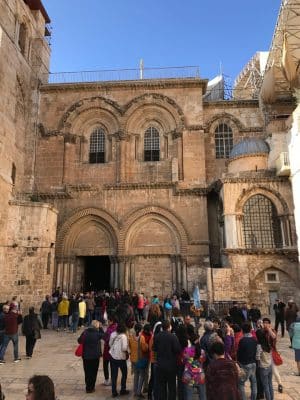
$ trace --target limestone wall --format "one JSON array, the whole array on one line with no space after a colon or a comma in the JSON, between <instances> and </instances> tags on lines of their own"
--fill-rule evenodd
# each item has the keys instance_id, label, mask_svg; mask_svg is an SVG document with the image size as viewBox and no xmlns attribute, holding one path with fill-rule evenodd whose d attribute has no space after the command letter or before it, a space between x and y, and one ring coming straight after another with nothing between
<instances>
[{"instance_id":1,"label":"limestone wall","mask_svg":"<svg viewBox=\"0 0 300 400\"><path fill-rule=\"evenodd\" d=\"M0 285L1 301L5 301L15 295L23 299L24 308L30 305L39 305L45 294L50 293L53 285L54 259L56 236L57 211L52 207L46 204L26 202L13 202L9 208L8 215L7 237L5 243L5 254L2 253L1 262L1 280Z\"/></svg>"}]
</instances>

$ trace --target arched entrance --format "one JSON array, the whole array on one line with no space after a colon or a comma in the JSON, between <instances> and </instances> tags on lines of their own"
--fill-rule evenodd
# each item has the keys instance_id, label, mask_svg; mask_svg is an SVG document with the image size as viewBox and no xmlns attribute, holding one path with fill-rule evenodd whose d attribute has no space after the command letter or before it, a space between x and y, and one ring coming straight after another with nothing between
<instances>
[{"instance_id":1,"label":"arched entrance","mask_svg":"<svg viewBox=\"0 0 300 400\"><path fill-rule=\"evenodd\" d=\"M75 214L63 225L58 237L61 240L58 242L56 280L56 286L59 286L68 293L72 292L96 290L104 289L108 290L114 286L115 274L115 257L117 246L117 242L115 230L115 222L110 215L101 210L93 209L86 209Z\"/></svg>"}]
</instances>

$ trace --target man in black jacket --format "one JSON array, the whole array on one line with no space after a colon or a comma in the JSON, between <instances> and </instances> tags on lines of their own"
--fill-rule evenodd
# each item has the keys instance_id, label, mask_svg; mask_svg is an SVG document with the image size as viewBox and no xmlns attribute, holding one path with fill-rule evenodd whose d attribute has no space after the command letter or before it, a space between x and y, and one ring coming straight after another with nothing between
<instances>
[{"instance_id":1,"label":"man in black jacket","mask_svg":"<svg viewBox=\"0 0 300 400\"><path fill-rule=\"evenodd\" d=\"M240 366L244 371L245 375L239 379L239 389L243 400L247 399L245 392L245 383L249 378L251 386L251 400L256 400L257 396L256 366L256 358L257 342L251 334L251 325L248 321L242 325L242 329L244 336L240 341L238 346L237 355L237 360Z\"/></svg>"},{"instance_id":2,"label":"man in black jacket","mask_svg":"<svg viewBox=\"0 0 300 400\"><path fill-rule=\"evenodd\" d=\"M284 326L284 322L285 310L286 304L281 301L280 299L276 299L276 301L273 307L273 309L275 313L275 330L277 334L278 330L279 324L281 325L281 334L283 338L284 336L284 330L285 332Z\"/></svg>"},{"instance_id":3,"label":"man in black jacket","mask_svg":"<svg viewBox=\"0 0 300 400\"><path fill-rule=\"evenodd\" d=\"M177 356L181 351L181 347L177 337L171 333L171 326L169 320L162 321L162 327L163 331L157 334L154 338L153 349L157 356L155 379L155 385L157 385L158 400L172 400L176 399L176 366Z\"/></svg>"}]
</instances>

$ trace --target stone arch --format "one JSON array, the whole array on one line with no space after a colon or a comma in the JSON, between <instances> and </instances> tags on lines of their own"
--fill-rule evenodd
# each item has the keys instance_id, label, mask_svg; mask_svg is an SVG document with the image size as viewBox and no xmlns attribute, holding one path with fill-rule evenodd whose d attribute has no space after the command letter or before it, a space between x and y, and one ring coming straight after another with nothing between
<instances>
[{"instance_id":1,"label":"stone arch","mask_svg":"<svg viewBox=\"0 0 300 400\"><path fill-rule=\"evenodd\" d=\"M122 109L117 102L105 98L101 96L93 96L95 97L86 98L82 99L75 103L71 105L63 115L59 122L58 127L59 130L63 130L70 131L73 127L73 125L80 124L81 115L86 115L86 117L91 109L94 112L99 109L99 113L105 115L108 120L113 121L113 125L118 126L118 119L122 114ZM83 118L83 122L87 120ZM87 114L83 113L87 112Z\"/></svg>"},{"instance_id":2,"label":"stone arch","mask_svg":"<svg viewBox=\"0 0 300 400\"><path fill-rule=\"evenodd\" d=\"M242 131L246 129L239 119L232 115L224 112L225 113L220 113L215 115L209 120L205 123L204 128L206 132L213 132L219 121L225 122L228 121L228 123L231 127L235 128L239 131Z\"/></svg>"},{"instance_id":3,"label":"stone arch","mask_svg":"<svg viewBox=\"0 0 300 400\"><path fill-rule=\"evenodd\" d=\"M236 214L242 214L244 206L247 200L252 196L260 194L266 197L275 205L278 215L285 215L289 213L288 205L280 193L272 189L267 188L260 186L256 186L247 190L241 194L237 201L236 206Z\"/></svg>"},{"instance_id":4,"label":"stone arch","mask_svg":"<svg viewBox=\"0 0 300 400\"><path fill-rule=\"evenodd\" d=\"M80 238L82 228L86 228L89 227L90 231L94 231L97 232L97 228L100 236L101 231L105 237L105 234L112 253L116 254L118 251L118 224L114 217L107 212L103 210L95 208L84 208L86 209L77 210L66 220L58 231L56 249L57 258L62 257L70 256L73 247Z\"/></svg>"},{"instance_id":5,"label":"stone arch","mask_svg":"<svg viewBox=\"0 0 300 400\"><path fill-rule=\"evenodd\" d=\"M175 245L172 251L177 254L186 255L187 251L188 237L187 232L182 222L173 213L166 209L156 206L151 206L137 210L125 217L122 223L122 227L120 233L120 244L119 251L125 254L129 251L129 246L135 236L135 229L140 230L145 223L155 224L162 227L165 234L169 234L169 238L175 241ZM167 251L171 250L170 247Z\"/></svg>"},{"instance_id":6,"label":"stone arch","mask_svg":"<svg viewBox=\"0 0 300 400\"><path fill-rule=\"evenodd\" d=\"M140 130L152 121L156 121L156 123L160 124L162 128L165 132L178 131L182 131L184 128L184 115L182 110L175 101L168 97L157 93L148 93L133 99L124 107L125 130L130 133L140 133Z\"/></svg>"}]
</instances>

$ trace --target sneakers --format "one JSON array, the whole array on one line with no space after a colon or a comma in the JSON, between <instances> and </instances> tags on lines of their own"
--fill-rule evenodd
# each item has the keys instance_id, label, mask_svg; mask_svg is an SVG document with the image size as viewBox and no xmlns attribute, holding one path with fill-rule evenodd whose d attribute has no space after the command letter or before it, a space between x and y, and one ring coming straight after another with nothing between
<instances>
[{"instance_id":1,"label":"sneakers","mask_svg":"<svg viewBox=\"0 0 300 400\"><path fill-rule=\"evenodd\" d=\"M128 390L121 390L120 393L120 395L127 395L131 392Z\"/></svg>"},{"instance_id":2,"label":"sneakers","mask_svg":"<svg viewBox=\"0 0 300 400\"><path fill-rule=\"evenodd\" d=\"M22 359L18 358L14 360L14 363L17 363L21 361L21 360Z\"/></svg>"},{"instance_id":3,"label":"sneakers","mask_svg":"<svg viewBox=\"0 0 300 400\"><path fill-rule=\"evenodd\" d=\"M104 381L103 384L105 386L110 386L111 384L110 380L108 379Z\"/></svg>"}]
</instances>

